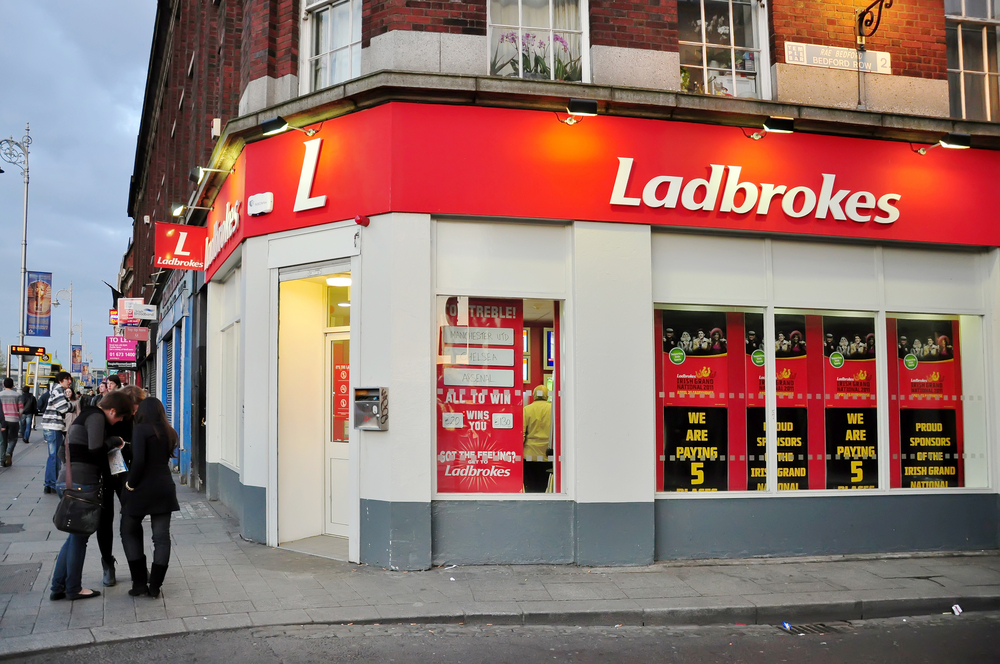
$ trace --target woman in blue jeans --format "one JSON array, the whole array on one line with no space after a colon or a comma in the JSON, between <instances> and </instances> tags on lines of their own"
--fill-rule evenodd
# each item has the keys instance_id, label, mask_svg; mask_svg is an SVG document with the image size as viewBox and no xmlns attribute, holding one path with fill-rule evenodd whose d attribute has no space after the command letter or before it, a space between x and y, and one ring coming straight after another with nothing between
<instances>
[{"instance_id":1,"label":"woman in blue jeans","mask_svg":"<svg viewBox=\"0 0 1000 664\"><path fill-rule=\"evenodd\" d=\"M67 444L71 461L72 489L95 490L104 485L104 478L111 475L107 456L109 451L121 445L120 437L107 436L107 430L113 425L132 415L133 409L132 400L126 395L115 392L102 399L99 407L88 407L83 409L67 433ZM97 597L102 593L94 590L82 588L82 572L89 535L70 534L60 551L56 563L51 586L50 600L60 600L66 598L73 600ZM60 496L66 488L64 467L57 485Z\"/></svg>"}]
</instances>

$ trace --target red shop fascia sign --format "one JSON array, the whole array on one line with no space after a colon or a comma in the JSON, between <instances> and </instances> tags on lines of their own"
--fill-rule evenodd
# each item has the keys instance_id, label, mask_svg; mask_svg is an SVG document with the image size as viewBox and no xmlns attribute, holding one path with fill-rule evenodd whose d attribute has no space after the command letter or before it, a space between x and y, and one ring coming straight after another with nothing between
<instances>
[{"instance_id":1,"label":"red shop fascia sign","mask_svg":"<svg viewBox=\"0 0 1000 664\"><path fill-rule=\"evenodd\" d=\"M920 156L905 142L805 134L776 134L749 141L738 127L598 115L574 126L563 125L548 112L478 107L391 103L324 122L312 138L293 131L247 145L209 212L207 275L209 279L244 238L395 211L458 216L597 221L900 242L986 246L1000 246L1000 227L989 219L995 206L995 183L1000 181L1000 159L988 150L936 150ZM246 215L246 196L271 192L274 210L259 216Z\"/></svg>"}]
</instances>

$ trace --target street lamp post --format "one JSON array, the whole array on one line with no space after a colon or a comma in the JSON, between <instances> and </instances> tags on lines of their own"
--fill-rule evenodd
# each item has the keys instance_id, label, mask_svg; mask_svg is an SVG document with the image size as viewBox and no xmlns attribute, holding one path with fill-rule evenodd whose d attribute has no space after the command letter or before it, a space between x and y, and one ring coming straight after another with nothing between
<instances>
[{"instance_id":1,"label":"street lamp post","mask_svg":"<svg viewBox=\"0 0 1000 664\"><path fill-rule=\"evenodd\" d=\"M26 279L26 259L27 237L29 176L29 147L32 142L30 135L30 126L26 124L25 134L19 142L12 137L0 141L0 158L20 168L23 176L24 188L23 221L21 255L21 272L19 302L19 345L23 345L25 333ZM23 356L18 356L18 377L20 382L24 384L23 367Z\"/></svg>"},{"instance_id":2,"label":"street lamp post","mask_svg":"<svg viewBox=\"0 0 1000 664\"><path fill-rule=\"evenodd\" d=\"M71 281L68 289L61 289L53 295L52 306L59 306L61 304L58 300L59 295L65 293L68 295L69 320L68 349L69 353L68 358L70 371L72 367L72 339L74 326L72 322L73 294L73 287Z\"/></svg>"}]
</instances>

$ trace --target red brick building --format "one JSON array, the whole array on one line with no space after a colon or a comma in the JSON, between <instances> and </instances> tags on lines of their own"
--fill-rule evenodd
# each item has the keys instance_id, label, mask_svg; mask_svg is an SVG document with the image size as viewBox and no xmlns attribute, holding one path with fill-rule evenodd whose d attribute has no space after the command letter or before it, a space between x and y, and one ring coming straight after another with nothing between
<instances>
[{"instance_id":1,"label":"red brick building","mask_svg":"<svg viewBox=\"0 0 1000 664\"><path fill-rule=\"evenodd\" d=\"M999 401L988 389L1000 366L993 354L997 239L988 217L1000 128L999 16L991 3L762 0L160 0L129 204L136 231L120 287L161 307L161 319L146 350L143 382L177 405L193 482L234 508L247 539L400 568L421 568L441 562L558 562L634 564L669 558L998 547L997 445L988 410ZM182 274L153 268L154 224L173 221L206 233L206 271ZM932 467L915 447L916 431L940 431Z\"/></svg>"}]
</instances>

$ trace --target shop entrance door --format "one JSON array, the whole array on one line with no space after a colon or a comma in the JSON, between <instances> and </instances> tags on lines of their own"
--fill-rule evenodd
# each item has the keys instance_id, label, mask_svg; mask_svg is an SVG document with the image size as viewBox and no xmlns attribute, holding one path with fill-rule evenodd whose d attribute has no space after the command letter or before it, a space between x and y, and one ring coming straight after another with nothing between
<instances>
[{"instance_id":1,"label":"shop entrance door","mask_svg":"<svg viewBox=\"0 0 1000 664\"><path fill-rule=\"evenodd\" d=\"M349 533L349 462L350 400L349 332L326 333L326 409L325 465L326 501L325 534L347 538Z\"/></svg>"}]
</instances>

